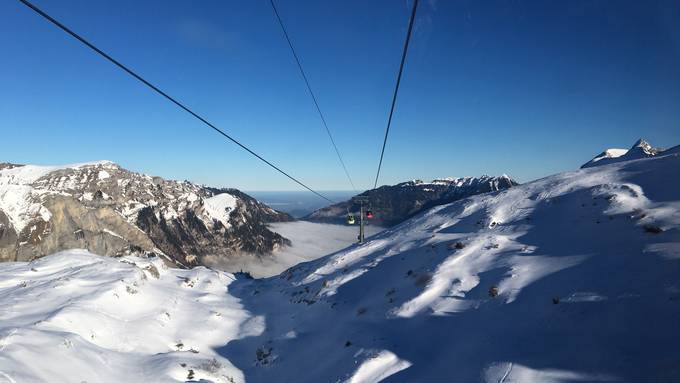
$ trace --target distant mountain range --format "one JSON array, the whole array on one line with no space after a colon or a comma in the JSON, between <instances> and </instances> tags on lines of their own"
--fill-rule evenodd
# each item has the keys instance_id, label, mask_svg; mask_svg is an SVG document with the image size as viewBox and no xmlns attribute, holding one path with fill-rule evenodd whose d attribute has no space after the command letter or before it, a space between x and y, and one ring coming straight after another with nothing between
<instances>
[{"instance_id":1,"label":"distant mountain range","mask_svg":"<svg viewBox=\"0 0 680 383\"><path fill-rule=\"evenodd\" d=\"M171 263L182 266L201 264L204 256L232 257L242 253L255 254L269 253L290 242L267 228L267 223L294 220L288 214L279 212L235 189L222 189L203 186L188 182L171 181L125 170L111 161L96 162L63 166L41 166L0 163L0 260L9 261L30 260L65 249L82 248L101 255L118 256L133 253L153 253L161 256Z\"/></svg>"},{"instance_id":2,"label":"distant mountain range","mask_svg":"<svg viewBox=\"0 0 680 383\"><path fill-rule=\"evenodd\" d=\"M448 203L477 194L503 190L519 184L507 175L497 177L487 176L438 179L428 182L417 180L410 181L366 191L357 196L368 198L368 205L374 213L372 224L387 227L395 225L429 208ZM360 208L359 204L351 199L318 210L303 218L307 221L339 224L344 222L348 213L357 214Z\"/></svg>"}]
</instances>

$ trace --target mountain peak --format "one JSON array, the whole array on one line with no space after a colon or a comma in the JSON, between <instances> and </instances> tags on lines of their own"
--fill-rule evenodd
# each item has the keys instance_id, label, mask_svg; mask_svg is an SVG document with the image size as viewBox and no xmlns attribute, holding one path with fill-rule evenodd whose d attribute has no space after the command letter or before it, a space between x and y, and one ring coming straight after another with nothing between
<instances>
[{"instance_id":1,"label":"mountain peak","mask_svg":"<svg viewBox=\"0 0 680 383\"><path fill-rule=\"evenodd\" d=\"M651 146L647 141L642 138L641 138L637 140L633 146L633 148L636 147L642 147L644 148L651 147Z\"/></svg>"},{"instance_id":2,"label":"mountain peak","mask_svg":"<svg viewBox=\"0 0 680 383\"><path fill-rule=\"evenodd\" d=\"M654 147L645 140L640 137L629 150L613 148L607 149L586 163L581 166L581 168L585 168L619 162L650 157L654 156L663 152L664 149Z\"/></svg>"},{"instance_id":3,"label":"mountain peak","mask_svg":"<svg viewBox=\"0 0 680 383\"><path fill-rule=\"evenodd\" d=\"M629 153L636 151L634 150L641 151L646 156L652 156L657 154L663 151L663 149L661 148L655 148L650 144L642 138L637 141L629 151Z\"/></svg>"}]
</instances>

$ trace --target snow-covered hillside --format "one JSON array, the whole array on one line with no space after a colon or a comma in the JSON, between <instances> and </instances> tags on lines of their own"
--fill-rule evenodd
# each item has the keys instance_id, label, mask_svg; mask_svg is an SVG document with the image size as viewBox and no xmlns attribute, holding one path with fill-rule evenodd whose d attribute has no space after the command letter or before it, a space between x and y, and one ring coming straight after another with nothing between
<instances>
[{"instance_id":1,"label":"snow-covered hillside","mask_svg":"<svg viewBox=\"0 0 680 383\"><path fill-rule=\"evenodd\" d=\"M190 374L195 378L218 382L243 381L243 373L217 354L215 348L237 338L257 334L263 325L261 318L252 317L235 298L229 295L229 285L235 279L232 275L199 267L191 270L170 269L158 258L145 259L136 257L111 258L93 255L83 250L73 250L42 258L30 263L5 263L0 265L0 382L153 382L186 381Z\"/></svg>"},{"instance_id":2,"label":"snow-covered hillside","mask_svg":"<svg viewBox=\"0 0 680 383\"><path fill-rule=\"evenodd\" d=\"M178 381L319 382L609 382L680 382L680 213L680 153L663 153L653 157L562 173L502 191L470 197L432 209L375 236L370 241L294 267L274 278L254 281L200 268L189 271L166 269L153 260L103 258L83 253L76 259L60 254L29 263L0 263L0 379L19 382L49 381L156 382Z\"/></svg>"}]
</instances>

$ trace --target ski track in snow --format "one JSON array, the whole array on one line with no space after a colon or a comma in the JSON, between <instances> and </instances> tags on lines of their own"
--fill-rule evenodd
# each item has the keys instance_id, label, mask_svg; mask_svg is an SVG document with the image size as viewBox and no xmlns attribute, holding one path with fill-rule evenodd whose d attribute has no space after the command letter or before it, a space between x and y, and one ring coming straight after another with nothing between
<instances>
[{"instance_id":1,"label":"ski track in snow","mask_svg":"<svg viewBox=\"0 0 680 383\"><path fill-rule=\"evenodd\" d=\"M672 154L561 173L500 192L475 196L435 208L376 235L364 244L355 244L327 256L294 266L275 277L251 280L200 267L190 270L167 269L159 259L106 258L75 250L57 254L28 263L0 263L0 376L19 382L59 381L150 382L183 382L191 379L209 382L274 382L398 382L429 381L540 382L675 381L680 375L677 320L680 316L680 255L680 154Z\"/></svg>"}]
</instances>

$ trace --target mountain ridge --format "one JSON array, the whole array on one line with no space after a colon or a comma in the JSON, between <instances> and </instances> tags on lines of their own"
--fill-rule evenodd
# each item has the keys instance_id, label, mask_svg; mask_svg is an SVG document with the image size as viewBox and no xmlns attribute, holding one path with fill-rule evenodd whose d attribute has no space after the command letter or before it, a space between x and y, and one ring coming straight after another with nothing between
<instances>
[{"instance_id":1,"label":"mountain ridge","mask_svg":"<svg viewBox=\"0 0 680 383\"><path fill-rule=\"evenodd\" d=\"M207 187L186 181L176 181L129 171L110 161L97 161L87 163L58 166L21 165L6 163L0 164L0 260L27 260L70 248L83 248L105 255L123 255L133 253L154 253L162 255L170 262L183 266L199 265L203 256L235 256L241 254L267 254L291 242L266 228L267 223L293 220L288 214L278 212L236 189Z\"/></svg>"},{"instance_id":2,"label":"mountain ridge","mask_svg":"<svg viewBox=\"0 0 680 383\"><path fill-rule=\"evenodd\" d=\"M510 177L504 174L500 176L489 176L485 175L478 177L440 178L427 182L420 180L405 181L394 185L386 185L360 193L358 196L368 198L369 202L367 208L374 208L375 218L371 220L372 224L388 227L393 226L427 209L473 195L483 193L503 190L519 184ZM301 219L309 221L327 223L344 223L347 213L357 214L359 210L359 204L351 199L319 209Z\"/></svg>"},{"instance_id":3,"label":"mountain ridge","mask_svg":"<svg viewBox=\"0 0 680 383\"><path fill-rule=\"evenodd\" d=\"M625 149L611 148L605 150L581 166L581 169L595 166L599 166L614 163L652 157L664 153L671 153L680 148L680 145L666 149L658 147L654 147L644 139L640 138L632 145L630 149Z\"/></svg>"}]
</instances>

